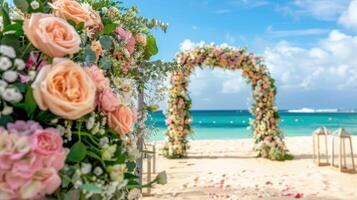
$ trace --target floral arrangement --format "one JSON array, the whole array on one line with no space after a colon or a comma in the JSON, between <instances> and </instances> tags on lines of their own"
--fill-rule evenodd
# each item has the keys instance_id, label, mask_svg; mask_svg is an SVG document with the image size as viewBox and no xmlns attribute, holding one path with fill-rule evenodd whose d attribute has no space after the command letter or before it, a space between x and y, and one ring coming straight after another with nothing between
<instances>
[{"instance_id":1,"label":"floral arrangement","mask_svg":"<svg viewBox=\"0 0 357 200\"><path fill-rule=\"evenodd\" d=\"M152 28L158 27L166 31L167 25L155 20L150 20L137 16L137 7L127 8L121 7L121 2L109 0L98 1L88 0L16 0L13 7L0 0L0 118L0 200L18 200L41 199L46 196L55 199L138 199L141 194L137 176L136 161L142 155L137 146L136 109L137 88L142 88L147 80L142 78L142 71L156 71L152 68L144 69L140 68L141 63L146 62L158 51L155 38L150 32ZM153 182L165 183L165 174L161 173Z\"/></svg>"},{"instance_id":2,"label":"floral arrangement","mask_svg":"<svg viewBox=\"0 0 357 200\"><path fill-rule=\"evenodd\" d=\"M256 57L252 54L247 53L245 49L238 49L226 46L205 45L201 45L192 49L181 52L177 54L177 63L184 68L172 73L170 94L168 104L167 118L166 122L168 126L166 141L163 151L165 156L172 158L179 158L185 156L188 148L187 136L192 132L191 127L191 116L190 112L191 102L187 88L189 83L189 76L195 67L202 67L204 66L217 67L230 70L240 70L242 74L252 86L253 94L253 100L251 112L255 117L251 122L255 143L255 149L261 157L268 158L274 160L283 160L289 157L287 151L283 138L284 136L278 127L279 117L278 109L275 105L276 88L274 82L269 73L261 58Z\"/></svg>"}]
</instances>

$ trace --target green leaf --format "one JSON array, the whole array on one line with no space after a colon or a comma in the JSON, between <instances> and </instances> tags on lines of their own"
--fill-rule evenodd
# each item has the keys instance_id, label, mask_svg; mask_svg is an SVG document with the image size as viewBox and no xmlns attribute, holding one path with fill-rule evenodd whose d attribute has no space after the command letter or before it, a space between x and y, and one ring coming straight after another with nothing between
<instances>
[{"instance_id":1,"label":"green leaf","mask_svg":"<svg viewBox=\"0 0 357 200\"><path fill-rule=\"evenodd\" d=\"M135 169L136 165L135 162L127 162L127 168L129 172L131 172Z\"/></svg>"},{"instance_id":2,"label":"green leaf","mask_svg":"<svg viewBox=\"0 0 357 200\"><path fill-rule=\"evenodd\" d=\"M135 175L130 173L125 173L124 175L125 179L136 179L139 177Z\"/></svg>"},{"instance_id":3,"label":"green leaf","mask_svg":"<svg viewBox=\"0 0 357 200\"><path fill-rule=\"evenodd\" d=\"M151 56L153 56L157 54L158 52L158 48L157 46L155 37L153 35L149 35L147 38L147 44L145 48L145 53L144 58L147 60L149 60Z\"/></svg>"},{"instance_id":4,"label":"green leaf","mask_svg":"<svg viewBox=\"0 0 357 200\"><path fill-rule=\"evenodd\" d=\"M38 115L36 117L36 121L38 121L46 124L52 121L54 119L59 117L57 116L52 113L48 111L40 111Z\"/></svg>"},{"instance_id":5,"label":"green leaf","mask_svg":"<svg viewBox=\"0 0 357 200\"><path fill-rule=\"evenodd\" d=\"M80 189L88 191L93 193L97 193L97 194L102 192L102 188L98 187L97 185L91 184L84 184L80 186Z\"/></svg>"},{"instance_id":6,"label":"green leaf","mask_svg":"<svg viewBox=\"0 0 357 200\"><path fill-rule=\"evenodd\" d=\"M83 30L85 24L83 23L85 22L82 22L78 23L76 26L75 24L75 29L78 31Z\"/></svg>"},{"instance_id":7,"label":"green leaf","mask_svg":"<svg viewBox=\"0 0 357 200\"><path fill-rule=\"evenodd\" d=\"M37 107L37 105L34 99L32 89L30 85L28 88L27 86L27 90L25 96L25 103L24 108L28 116L28 117L32 116L32 115L36 109Z\"/></svg>"},{"instance_id":8,"label":"green leaf","mask_svg":"<svg viewBox=\"0 0 357 200\"><path fill-rule=\"evenodd\" d=\"M9 46L12 46L15 50L20 48L20 41L18 37L16 35L12 34L7 34L2 37L1 43Z\"/></svg>"},{"instance_id":9,"label":"green leaf","mask_svg":"<svg viewBox=\"0 0 357 200\"><path fill-rule=\"evenodd\" d=\"M22 12L26 13L29 7L29 5L27 1L25 0L14 0L14 3L17 8L19 8Z\"/></svg>"},{"instance_id":10,"label":"green leaf","mask_svg":"<svg viewBox=\"0 0 357 200\"><path fill-rule=\"evenodd\" d=\"M118 26L119 25L114 23L110 23L106 25L105 24L104 30L103 28L102 34L111 34Z\"/></svg>"},{"instance_id":11,"label":"green leaf","mask_svg":"<svg viewBox=\"0 0 357 200\"><path fill-rule=\"evenodd\" d=\"M85 145L82 142L78 141L78 142L74 144L71 148L69 153L67 157L67 161L79 163L80 162L86 157L87 153L87 149Z\"/></svg>"},{"instance_id":12,"label":"green leaf","mask_svg":"<svg viewBox=\"0 0 357 200\"><path fill-rule=\"evenodd\" d=\"M11 21L9 15L9 8L7 3L5 2L6 3L2 3L4 4L0 6L0 13L3 18L3 26L5 27L11 24Z\"/></svg>"},{"instance_id":13,"label":"green leaf","mask_svg":"<svg viewBox=\"0 0 357 200\"><path fill-rule=\"evenodd\" d=\"M10 116L1 116L0 119L0 126L4 126L4 127L9 123L14 121L14 119Z\"/></svg>"},{"instance_id":14,"label":"green leaf","mask_svg":"<svg viewBox=\"0 0 357 200\"><path fill-rule=\"evenodd\" d=\"M107 49L111 49L112 45L112 41L110 37L108 36L101 36L99 40L102 47L103 48L109 50Z\"/></svg>"},{"instance_id":15,"label":"green leaf","mask_svg":"<svg viewBox=\"0 0 357 200\"><path fill-rule=\"evenodd\" d=\"M22 25L18 23L14 23L16 24L12 24L5 27L3 31L4 33L11 32L15 32L12 34L15 34L17 36L22 36L23 34L23 32Z\"/></svg>"},{"instance_id":16,"label":"green leaf","mask_svg":"<svg viewBox=\"0 0 357 200\"><path fill-rule=\"evenodd\" d=\"M105 69L110 69L112 66L112 61L110 57L103 57L102 59L101 57L99 64L100 68Z\"/></svg>"},{"instance_id":17,"label":"green leaf","mask_svg":"<svg viewBox=\"0 0 357 200\"><path fill-rule=\"evenodd\" d=\"M84 52L84 57L85 63L87 66L91 66L96 60L96 55L89 46L86 46Z\"/></svg>"}]
</instances>

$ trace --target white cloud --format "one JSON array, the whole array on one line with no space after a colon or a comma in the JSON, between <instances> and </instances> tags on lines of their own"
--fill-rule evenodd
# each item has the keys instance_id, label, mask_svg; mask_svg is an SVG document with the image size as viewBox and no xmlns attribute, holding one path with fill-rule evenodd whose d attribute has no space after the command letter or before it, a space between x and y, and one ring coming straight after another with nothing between
<instances>
[{"instance_id":1,"label":"white cloud","mask_svg":"<svg viewBox=\"0 0 357 200\"><path fill-rule=\"evenodd\" d=\"M183 51L189 50L195 47L195 43L193 43L190 39L186 39L181 43L180 44L180 50Z\"/></svg>"},{"instance_id":2,"label":"white cloud","mask_svg":"<svg viewBox=\"0 0 357 200\"><path fill-rule=\"evenodd\" d=\"M300 36L319 35L325 34L329 32L329 30L327 29L314 28L310 29L305 29L287 30L274 30L272 26L268 26L266 32L274 37L283 37Z\"/></svg>"},{"instance_id":3,"label":"white cloud","mask_svg":"<svg viewBox=\"0 0 357 200\"><path fill-rule=\"evenodd\" d=\"M325 20L332 21L336 20L346 8L347 7L350 0L295 0L291 3L286 4L282 5L278 5L277 8L277 12L282 12L288 15L298 18L302 16L311 16L321 20Z\"/></svg>"},{"instance_id":4,"label":"white cloud","mask_svg":"<svg viewBox=\"0 0 357 200\"><path fill-rule=\"evenodd\" d=\"M345 10L339 19L339 23L345 26L346 27L357 31L357 0L352 0L349 5L347 10Z\"/></svg>"},{"instance_id":5,"label":"white cloud","mask_svg":"<svg viewBox=\"0 0 357 200\"><path fill-rule=\"evenodd\" d=\"M357 52L357 36L349 36L337 30L332 30L327 38L321 40L317 46L312 48L302 48L294 46L285 41L282 41L272 48L267 48L264 53L266 63L272 74L277 80L278 87L293 89L352 89L357 87L357 62L355 62L355 52Z\"/></svg>"}]
</instances>

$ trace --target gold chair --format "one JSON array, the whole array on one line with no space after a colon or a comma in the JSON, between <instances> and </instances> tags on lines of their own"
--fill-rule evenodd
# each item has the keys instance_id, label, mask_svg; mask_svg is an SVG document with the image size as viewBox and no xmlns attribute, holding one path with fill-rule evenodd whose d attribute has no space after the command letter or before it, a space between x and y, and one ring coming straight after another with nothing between
<instances>
[{"instance_id":1,"label":"gold chair","mask_svg":"<svg viewBox=\"0 0 357 200\"><path fill-rule=\"evenodd\" d=\"M336 130L333 135L332 146L332 159L331 166L334 167L338 167L340 172L355 172L355 167L353 151L352 136L351 134L347 132L344 128L339 128L341 129ZM352 169L348 169L347 165L346 146L346 140L349 141L350 150L352 162ZM339 143L339 151L338 153L339 161L337 166L334 165L334 153L335 139L337 139Z\"/></svg>"},{"instance_id":2,"label":"gold chair","mask_svg":"<svg viewBox=\"0 0 357 200\"><path fill-rule=\"evenodd\" d=\"M327 138L330 133L326 127L320 127L313 132L313 161L319 166L325 166L329 165L328 145ZM322 155L320 153L320 139L321 135L324 139L325 145L325 152L326 162L322 163L321 160ZM317 148L316 146L317 144Z\"/></svg>"}]
</instances>

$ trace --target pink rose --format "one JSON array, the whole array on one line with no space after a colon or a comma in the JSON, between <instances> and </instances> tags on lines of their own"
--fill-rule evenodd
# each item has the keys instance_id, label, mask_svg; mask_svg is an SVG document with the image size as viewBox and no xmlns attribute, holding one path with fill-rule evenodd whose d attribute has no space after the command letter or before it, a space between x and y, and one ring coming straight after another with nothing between
<instances>
[{"instance_id":1,"label":"pink rose","mask_svg":"<svg viewBox=\"0 0 357 200\"><path fill-rule=\"evenodd\" d=\"M81 66L68 59L54 59L53 63L44 67L37 76L35 81L32 85L34 99L41 110L49 110L53 113L66 119L75 120L91 112L95 109L96 91L96 87L94 83Z\"/></svg>"},{"instance_id":2,"label":"pink rose","mask_svg":"<svg viewBox=\"0 0 357 200\"><path fill-rule=\"evenodd\" d=\"M99 107L101 111L106 113L108 112L112 112L119 106L120 102L120 101L115 95L110 88L105 88L99 95L98 99L99 103Z\"/></svg>"},{"instance_id":3,"label":"pink rose","mask_svg":"<svg viewBox=\"0 0 357 200\"><path fill-rule=\"evenodd\" d=\"M10 135L4 130L0 130L0 171L10 169L12 165L12 161L10 158L10 157L13 153L15 150L15 145L11 135Z\"/></svg>"},{"instance_id":4,"label":"pink rose","mask_svg":"<svg viewBox=\"0 0 357 200\"><path fill-rule=\"evenodd\" d=\"M133 118L133 114L130 108L129 108L125 106L119 106L112 112L108 113L108 123L109 127L113 129L119 133L120 134L126 134L132 131L133 122L134 122Z\"/></svg>"},{"instance_id":5,"label":"pink rose","mask_svg":"<svg viewBox=\"0 0 357 200\"><path fill-rule=\"evenodd\" d=\"M49 168L48 169L44 169L36 173L33 178L23 185L21 187L19 191L19 195L20 199L40 199L46 195L46 194L50 194L54 193L56 189L60 186L61 182L61 180L56 170Z\"/></svg>"},{"instance_id":6,"label":"pink rose","mask_svg":"<svg viewBox=\"0 0 357 200\"><path fill-rule=\"evenodd\" d=\"M127 31L120 27L118 29L117 27L116 33L118 34L119 38L123 40L124 41L126 45L126 49L127 49L130 55L134 52L135 48L136 42L135 38L131 32Z\"/></svg>"},{"instance_id":7,"label":"pink rose","mask_svg":"<svg viewBox=\"0 0 357 200\"><path fill-rule=\"evenodd\" d=\"M32 121L23 121L19 120L14 123L9 123L7 124L7 128L10 133L13 133L22 136L29 136L33 134L36 131L42 128L39 123Z\"/></svg>"},{"instance_id":8,"label":"pink rose","mask_svg":"<svg viewBox=\"0 0 357 200\"><path fill-rule=\"evenodd\" d=\"M74 28L68 22L61 18L55 17L51 15L47 14L37 13L32 13L30 19L24 19L23 29L25 34L34 46L39 49L44 53L52 57L62 57L69 54L73 54L79 51L81 42L80 37Z\"/></svg>"},{"instance_id":9,"label":"pink rose","mask_svg":"<svg viewBox=\"0 0 357 200\"><path fill-rule=\"evenodd\" d=\"M61 137L56 129L48 128L47 129L41 130L36 131L32 138L32 143L33 151L38 154L40 155L47 156L59 154L62 150L63 148L62 146L63 142Z\"/></svg>"},{"instance_id":10,"label":"pink rose","mask_svg":"<svg viewBox=\"0 0 357 200\"><path fill-rule=\"evenodd\" d=\"M100 91L104 89L105 87L109 87L109 79L104 76L103 70L99 69L96 65L91 66L93 67L86 67L85 70L88 75L92 80L95 84L98 91Z\"/></svg>"}]
</instances>

